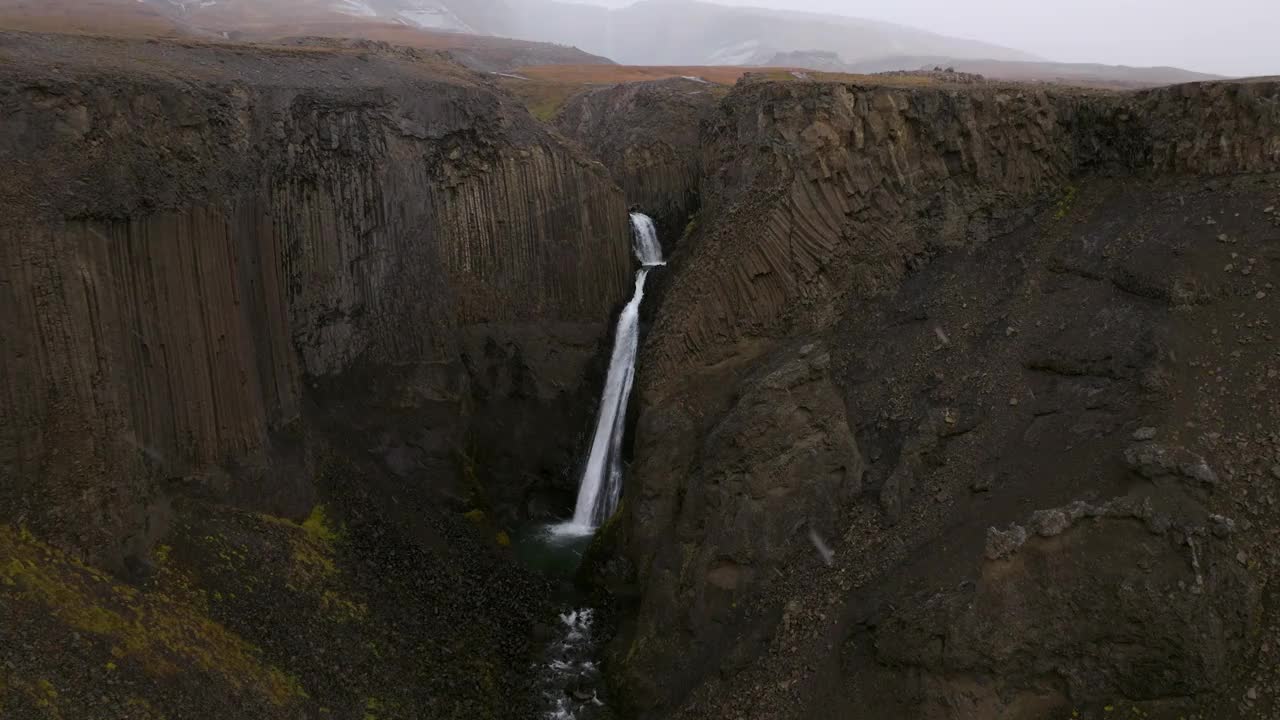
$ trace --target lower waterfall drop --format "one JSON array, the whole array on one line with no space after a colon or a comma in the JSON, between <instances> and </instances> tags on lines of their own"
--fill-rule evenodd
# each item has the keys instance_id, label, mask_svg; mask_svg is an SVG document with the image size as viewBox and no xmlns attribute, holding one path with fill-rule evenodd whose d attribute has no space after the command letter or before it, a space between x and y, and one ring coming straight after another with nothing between
<instances>
[{"instance_id":1,"label":"lower waterfall drop","mask_svg":"<svg viewBox=\"0 0 1280 720\"><path fill-rule=\"evenodd\" d=\"M620 500L622 485L622 443L625 430L626 411L634 377L639 338L639 311L649 270L665 263L652 219L641 213L632 213L630 217L633 229L633 250L642 267L636 273L634 294L617 321L614 344L588 458L581 479L574 515L571 521L555 526L554 532L564 535L589 535L613 514Z\"/></svg>"},{"instance_id":2,"label":"lower waterfall drop","mask_svg":"<svg viewBox=\"0 0 1280 720\"><path fill-rule=\"evenodd\" d=\"M617 510L622 490L622 448L628 402L634 378L639 341L639 310L643 299L645 283L651 268L665 264L653 221L643 213L632 213L633 251L642 266L636 273L634 293L618 318L610 361L589 451L582 474L573 519L541 529L540 537L554 552L575 554L578 560L594 532ZM539 720L596 720L613 717L600 693L602 681L597 659L603 639L596 624L596 609L569 605L560 615L555 634L535 668L542 705Z\"/></svg>"}]
</instances>

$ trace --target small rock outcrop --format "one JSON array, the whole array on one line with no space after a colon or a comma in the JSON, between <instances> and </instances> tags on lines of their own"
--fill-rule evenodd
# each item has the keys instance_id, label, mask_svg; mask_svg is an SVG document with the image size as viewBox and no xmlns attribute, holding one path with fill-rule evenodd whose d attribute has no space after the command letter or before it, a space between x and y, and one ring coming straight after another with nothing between
<instances>
[{"instance_id":1,"label":"small rock outcrop","mask_svg":"<svg viewBox=\"0 0 1280 720\"><path fill-rule=\"evenodd\" d=\"M1183 448L1173 448L1154 443L1141 443L1130 447L1125 451L1124 458L1130 469L1148 480L1157 481L1170 478L1199 486L1211 486L1217 484L1219 478L1202 457Z\"/></svg>"}]
</instances>

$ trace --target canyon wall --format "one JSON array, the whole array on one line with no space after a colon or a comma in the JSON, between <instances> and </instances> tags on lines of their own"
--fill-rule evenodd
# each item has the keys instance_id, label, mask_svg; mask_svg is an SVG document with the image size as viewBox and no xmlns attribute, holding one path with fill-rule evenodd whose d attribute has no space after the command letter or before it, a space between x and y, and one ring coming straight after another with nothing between
<instances>
[{"instance_id":1,"label":"canyon wall","mask_svg":"<svg viewBox=\"0 0 1280 720\"><path fill-rule=\"evenodd\" d=\"M1120 699L1166 708L1210 707L1244 675L1236 661L1255 652L1262 572L1251 576L1230 557L1260 536L1214 532L1214 518L1238 517L1241 486L1187 487L1125 448L1140 425L1154 425L1176 445L1157 449L1176 469L1233 463L1239 479L1264 477L1275 440L1203 386L1196 367L1233 365L1217 391L1248 396L1272 359L1263 346L1250 351L1189 341L1229 322L1273 323L1276 270L1271 210L1280 163L1280 83L1196 84L1128 95L1023 87L868 87L818 83L740 83L703 131L702 216L675 261L670 285L639 362L637 435L621 534L642 591L633 621L612 648L612 678L642 717L952 717L967 702L982 716L1031 718ZM1152 526L1146 577L1097 548L1125 546L1132 522ZM1002 620L981 615L991 602L1005 603L1007 618L1044 634L999 631L992 647L963 653ZM1128 637L1132 666L1101 670L1093 664L1109 637ZM1067 521L1038 531L1027 515L1085 501L1120 510L1058 511ZM1118 599L1083 576L1094 571L1143 588L1143 600ZM1075 627L1054 612L1065 603L1101 615L1100 625ZM1007 537L1026 539L1041 559L1028 566L1005 551ZM1169 626L1165 612L1206 618L1215 632L1201 635L1195 624ZM1252 451L1234 454L1214 439L1238 432ZM1238 267L1247 255L1249 270L1230 287L1215 274ZM1211 436L1185 429L1213 417ZM1200 582L1196 595L1166 593Z\"/></svg>"},{"instance_id":2,"label":"canyon wall","mask_svg":"<svg viewBox=\"0 0 1280 720\"><path fill-rule=\"evenodd\" d=\"M697 79L675 78L655 81L628 83L586 90L569 99L553 121L554 126L567 136L579 141L608 168L621 187L628 202L653 217L668 253L683 233L688 219L699 209L699 185L702 174L700 139L701 124L712 117L724 88Z\"/></svg>"},{"instance_id":3,"label":"canyon wall","mask_svg":"<svg viewBox=\"0 0 1280 720\"><path fill-rule=\"evenodd\" d=\"M196 489L286 515L310 509L308 435L318 428L337 429L360 454L371 454L415 488L466 504L479 494L467 445L488 402L521 405L528 423L551 423L561 430L558 449L526 447L521 459L535 466L539 454L570 453L590 408L585 369L599 353L610 311L629 290L629 236L622 196L600 167L549 133L479 77L436 56L378 47L271 49L74 39L8 34L0 38L7 55L24 60L2 69L0 108L4 121L0 235L4 383L0 395L0 503L4 518L103 562L117 563L154 539L173 491ZM506 500L515 504L532 480L526 477ZM582 408L566 420L564 406Z\"/></svg>"}]
</instances>

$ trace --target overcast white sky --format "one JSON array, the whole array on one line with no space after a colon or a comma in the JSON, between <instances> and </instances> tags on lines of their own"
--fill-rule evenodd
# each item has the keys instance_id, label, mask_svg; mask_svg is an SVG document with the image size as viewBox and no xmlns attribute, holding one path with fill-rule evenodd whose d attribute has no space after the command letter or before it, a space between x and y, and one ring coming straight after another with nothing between
<instances>
[{"instance_id":1,"label":"overcast white sky","mask_svg":"<svg viewBox=\"0 0 1280 720\"><path fill-rule=\"evenodd\" d=\"M713 0L722 4L759 6L833 13L895 22L943 34L982 40L1021 49L1056 61L1138 65L1169 65L1227 75L1280 75L1280 0ZM630 4L624 0L578 0L616 6Z\"/></svg>"}]
</instances>

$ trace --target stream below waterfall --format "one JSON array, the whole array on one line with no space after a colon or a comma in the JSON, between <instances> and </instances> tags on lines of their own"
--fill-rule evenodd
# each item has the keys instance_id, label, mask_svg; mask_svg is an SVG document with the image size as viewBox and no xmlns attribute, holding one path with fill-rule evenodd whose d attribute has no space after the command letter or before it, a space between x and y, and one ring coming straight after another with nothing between
<instances>
[{"instance_id":1,"label":"stream below waterfall","mask_svg":"<svg viewBox=\"0 0 1280 720\"><path fill-rule=\"evenodd\" d=\"M596 530L616 512L622 494L623 470L622 452L628 403L634 379L640 335L640 311L646 281L651 270L665 263L653 220L643 213L632 213L633 251L641 266L636 272L633 296L620 314L616 326L612 351L587 457L584 462L573 517L561 523L535 528L518 541L524 561L542 573L571 579ZM538 720L602 720L610 716L603 692L598 657L603 639L597 611L567 599L549 632L550 637L535 669L541 708Z\"/></svg>"}]
</instances>

